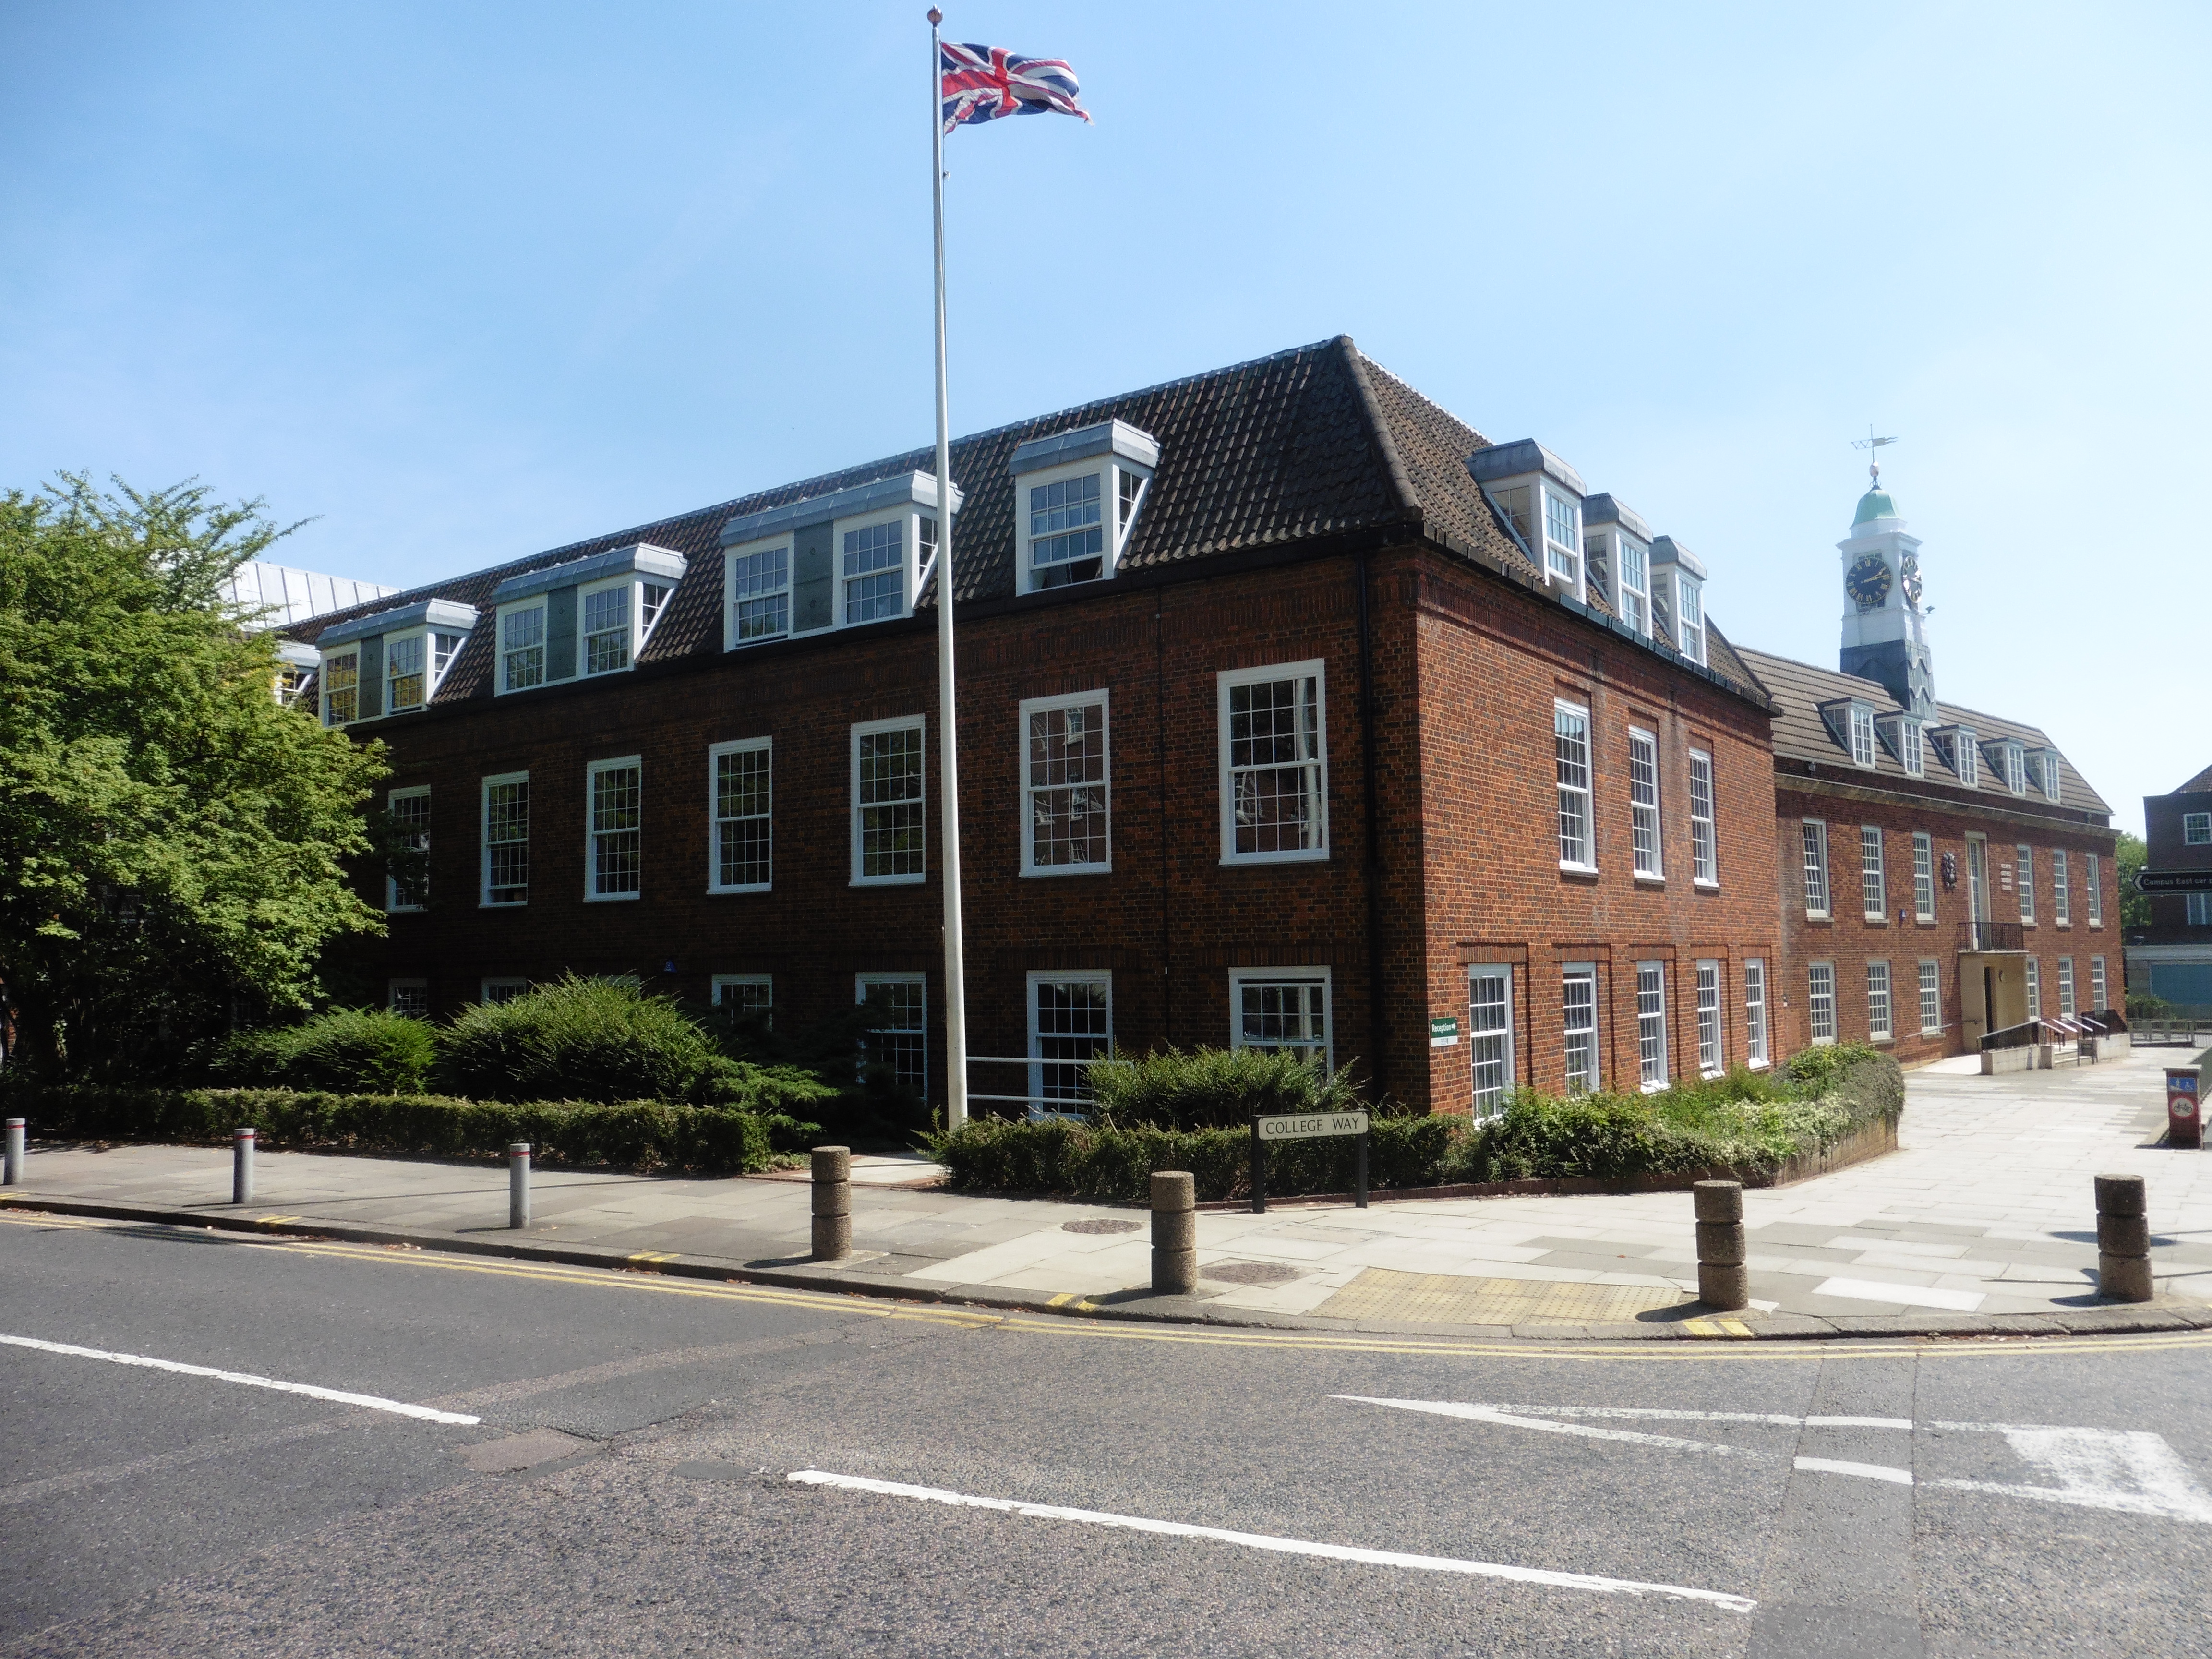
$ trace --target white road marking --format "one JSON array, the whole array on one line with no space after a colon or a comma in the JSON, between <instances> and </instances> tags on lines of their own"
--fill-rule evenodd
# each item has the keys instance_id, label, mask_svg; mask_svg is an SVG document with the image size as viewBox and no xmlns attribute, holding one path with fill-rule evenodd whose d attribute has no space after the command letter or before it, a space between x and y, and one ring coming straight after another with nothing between
<instances>
[{"instance_id":1,"label":"white road marking","mask_svg":"<svg viewBox=\"0 0 2212 1659\"><path fill-rule=\"evenodd\" d=\"M1066 1507L968 1495L945 1490L809 1469L790 1473L788 1481L1012 1514L1031 1518L1068 1521L1162 1535L1212 1540L1265 1551L1375 1565L1455 1573L1607 1594L1650 1595L1708 1602L1738 1613L1751 1613L1758 1604L1753 1599L1711 1590L1449 1558L1336 1545Z\"/></svg>"},{"instance_id":2,"label":"white road marking","mask_svg":"<svg viewBox=\"0 0 2212 1659\"><path fill-rule=\"evenodd\" d=\"M1814 1416L1650 1408L1534 1406L1408 1400L1338 1395L1330 1398L1550 1433L1737 1457L1750 1462L1779 1462L1779 1455L1758 1449L1552 1419L1576 1417L1742 1424L1772 1427L1857 1428L2000 1435L2021 1459L2054 1484L2039 1485L1948 1478L1919 1480L1907 1468L1798 1455L1790 1461L1796 1471L1838 1474L1908 1486L1934 1486L2212 1525L2212 1498L2162 1436L2142 1431L1940 1420L1917 1425L1909 1419L1875 1417Z\"/></svg>"},{"instance_id":3,"label":"white road marking","mask_svg":"<svg viewBox=\"0 0 2212 1659\"><path fill-rule=\"evenodd\" d=\"M1936 1287L1899 1285L1846 1278L1830 1278L1816 1286L1814 1294L1850 1299L1967 1312L1976 1311L1985 1298L1984 1293L1948 1290Z\"/></svg>"},{"instance_id":4,"label":"white road marking","mask_svg":"<svg viewBox=\"0 0 2212 1659\"><path fill-rule=\"evenodd\" d=\"M284 1381L164 1359L0 1334L0 1343L69 1357L82 1358L270 1389L439 1423L465 1425L479 1424L480 1418L368 1395Z\"/></svg>"},{"instance_id":5,"label":"white road marking","mask_svg":"<svg viewBox=\"0 0 2212 1659\"><path fill-rule=\"evenodd\" d=\"M1846 1461L1798 1456L1793 1459L1793 1468L1798 1471L1835 1474L1881 1480L1907 1486L1914 1485L1913 1472L1904 1468Z\"/></svg>"}]
</instances>

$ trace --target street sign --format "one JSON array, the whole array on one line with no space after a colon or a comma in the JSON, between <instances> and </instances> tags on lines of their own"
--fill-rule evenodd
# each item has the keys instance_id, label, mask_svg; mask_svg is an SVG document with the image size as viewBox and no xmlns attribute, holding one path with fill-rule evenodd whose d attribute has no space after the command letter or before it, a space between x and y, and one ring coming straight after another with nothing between
<instances>
[{"instance_id":1,"label":"street sign","mask_svg":"<svg viewBox=\"0 0 2212 1659\"><path fill-rule=\"evenodd\" d=\"M1430 1022L1430 1045L1433 1048L1456 1046L1459 1041L1460 1029L1458 1018L1454 1016L1433 1017Z\"/></svg>"},{"instance_id":2,"label":"street sign","mask_svg":"<svg viewBox=\"0 0 2212 1659\"><path fill-rule=\"evenodd\" d=\"M2212 891L2212 869L2153 871L2146 868L2137 872L2135 881L2138 891L2146 894L2164 894Z\"/></svg>"},{"instance_id":3,"label":"street sign","mask_svg":"<svg viewBox=\"0 0 2212 1659\"><path fill-rule=\"evenodd\" d=\"M1262 1116L1256 1120L1261 1140L1282 1140L1360 1134L1369 1133L1369 1115L1364 1109L1343 1113L1301 1115Z\"/></svg>"}]
</instances>

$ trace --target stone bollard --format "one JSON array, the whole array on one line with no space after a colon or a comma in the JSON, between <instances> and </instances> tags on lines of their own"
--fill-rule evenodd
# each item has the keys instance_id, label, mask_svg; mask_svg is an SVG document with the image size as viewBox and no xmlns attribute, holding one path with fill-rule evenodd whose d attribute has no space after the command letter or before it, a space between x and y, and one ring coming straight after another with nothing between
<instances>
[{"instance_id":1,"label":"stone bollard","mask_svg":"<svg viewBox=\"0 0 2212 1659\"><path fill-rule=\"evenodd\" d=\"M1699 1181L1693 1184L1700 1303L1719 1310L1741 1310L1749 1304L1741 1183L1733 1181Z\"/></svg>"},{"instance_id":2,"label":"stone bollard","mask_svg":"<svg viewBox=\"0 0 2212 1659\"><path fill-rule=\"evenodd\" d=\"M852 1254L850 1151L844 1146L825 1146L811 1149L811 1260L820 1261L842 1260Z\"/></svg>"},{"instance_id":3,"label":"stone bollard","mask_svg":"<svg viewBox=\"0 0 2212 1659\"><path fill-rule=\"evenodd\" d=\"M2137 1176L2100 1175L2094 1177L2100 1255L2099 1278L2101 1295L2118 1301L2146 1302L2154 1297L2144 1179Z\"/></svg>"},{"instance_id":4,"label":"stone bollard","mask_svg":"<svg viewBox=\"0 0 2212 1659\"><path fill-rule=\"evenodd\" d=\"M5 1131L4 1173L0 1177L0 1184L11 1185L21 1184L25 1152L25 1119L19 1117L6 1119Z\"/></svg>"},{"instance_id":5,"label":"stone bollard","mask_svg":"<svg viewBox=\"0 0 2212 1659\"><path fill-rule=\"evenodd\" d=\"M254 1156L258 1131L252 1127L240 1127L234 1130L234 1165L233 1204L241 1206L254 1202Z\"/></svg>"},{"instance_id":6,"label":"stone bollard","mask_svg":"<svg viewBox=\"0 0 2212 1659\"><path fill-rule=\"evenodd\" d=\"M1161 1171L1151 1175L1152 1221L1152 1285L1153 1294L1190 1294L1196 1286L1194 1177L1190 1172Z\"/></svg>"},{"instance_id":7,"label":"stone bollard","mask_svg":"<svg viewBox=\"0 0 2212 1659\"><path fill-rule=\"evenodd\" d=\"M530 1182L532 1147L530 1143L510 1143L507 1147L510 1182L510 1229L525 1229L532 1223L532 1210Z\"/></svg>"}]
</instances>

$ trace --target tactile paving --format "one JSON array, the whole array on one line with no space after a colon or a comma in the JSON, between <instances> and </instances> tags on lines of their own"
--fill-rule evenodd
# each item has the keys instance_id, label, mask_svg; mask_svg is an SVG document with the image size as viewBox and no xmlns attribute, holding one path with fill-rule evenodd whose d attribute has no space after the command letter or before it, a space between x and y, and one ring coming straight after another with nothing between
<instances>
[{"instance_id":1,"label":"tactile paving","mask_svg":"<svg viewBox=\"0 0 2212 1659\"><path fill-rule=\"evenodd\" d=\"M1628 1320L1657 1309L1687 1305L1692 1298L1673 1288L1408 1273L1370 1267L1314 1310L1319 1316L1398 1323L1453 1323L1509 1325L1528 1323L1592 1323Z\"/></svg>"}]
</instances>

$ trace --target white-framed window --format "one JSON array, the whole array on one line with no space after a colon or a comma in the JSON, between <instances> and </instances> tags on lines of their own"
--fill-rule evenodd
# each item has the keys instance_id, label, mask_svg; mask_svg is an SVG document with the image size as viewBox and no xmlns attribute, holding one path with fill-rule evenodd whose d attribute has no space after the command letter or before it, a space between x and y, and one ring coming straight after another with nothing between
<instances>
[{"instance_id":1,"label":"white-framed window","mask_svg":"<svg viewBox=\"0 0 2212 1659\"><path fill-rule=\"evenodd\" d=\"M2212 892L2192 892L2185 894L2185 925L2191 927L2212 927Z\"/></svg>"},{"instance_id":2,"label":"white-framed window","mask_svg":"<svg viewBox=\"0 0 2212 1659\"><path fill-rule=\"evenodd\" d=\"M2183 814L2183 838L2185 845L2201 845L2212 844L2212 812L2191 812Z\"/></svg>"},{"instance_id":3,"label":"white-framed window","mask_svg":"<svg viewBox=\"0 0 2212 1659\"><path fill-rule=\"evenodd\" d=\"M1808 1018L1812 1043L1817 1046L1832 1044L1836 1041L1834 968L1832 963L1813 963L1808 966Z\"/></svg>"},{"instance_id":4,"label":"white-framed window","mask_svg":"<svg viewBox=\"0 0 2212 1659\"><path fill-rule=\"evenodd\" d=\"M1085 1115L1095 1100L1086 1078L1085 1062L1112 1054L1111 973L1030 972L1028 978L1030 1114L1033 1118Z\"/></svg>"},{"instance_id":5,"label":"white-framed window","mask_svg":"<svg viewBox=\"0 0 2212 1659\"><path fill-rule=\"evenodd\" d=\"M586 896L587 900L635 899L641 893L641 766L639 756L589 763L586 768Z\"/></svg>"},{"instance_id":6,"label":"white-framed window","mask_svg":"<svg viewBox=\"0 0 2212 1659\"><path fill-rule=\"evenodd\" d=\"M2101 861L2100 854L2090 853L2084 855L2084 896L2087 923L2092 928L2101 927L2103 920L2101 883Z\"/></svg>"},{"instance_id":7,"label":"white-framed window","mask_svg":"<svg viewBox=\"0 0 2212 1659\"><path fill-rule=\"evenodd\" d=\"M2048 799L2058 800L2061 792L2061 778L2057 754L2046 750L2040 757L2040 770L2043 793ZM2208 840L2212 840L2212 816L2208 816Z\"/></svg>"},{"instance_id":8,"label":"white-framed window","mask_svg":"<svg viewBox=\"0 0 2212 1659\"><path fill-rule=\"evenodd\" d=\"M629 670L632 664L633 612L636 601L634 582L625 577L613 582L580 588L578 593L582 674L586 677Z\"/></svg>"},{"instance_id":9,"label":"white-framed window","mask_svg":"<svg viewBox=\"0 0 2212 1659\"><path fill-rule=\"evenodd\" d=\"M1876 1041L1888 1041L1893 1036L1890 969L1888 962L1876 960L1866 963L1867 1002L1869 1039Z\"/></svg>"},{"instance_id":10,"label":"white-framed window","mask_svg":"<svg viewBox=\"0 0 2212 1659\"><path fill-rule=\"evenodd\" d=\"M1022 874L1034 877L1110 872L1110 769L1108 690L1023 700L1018 707L1023 743Z\"/></svg>"},{"instance_id":11,"label":"white-framed window","mask_svg":"<svg viewBox=\"0 0 2212 1659\"><path fill-rule=\"evenodd\" d=\"M482 834L483 870L480 903L487 907L526 904L529 894L530 775L527 771L487 776L483 781Z\"/></svg>"},{"instance_id":12,"label":"white-framed window","mask_svg":"<svg viewBox=\"0 0 2212 1659\"><path fill-rule=\"evenodd\" d=\"M1628 733L1633 866L1636 876L1663 879L1660 821L1660 793L1656 734L1632 727Z\"/></svg>"},{"instance_id":13,"label":"white-framed window","mask_svg":"<svg viewBox=\"0 0 2212 1659\"><path fill-rule=\"evenodd\" d=\"M1708 752L1693 749L1688 751L1688 762L1693 884L1703 887L1717 886L1717 834L1712 759Z\"/></svg>"},{"instance_id":14,"label":"white-framed window","mask_svg":"<svg viewBox=\"0 0 2212 1659\"><path fill-rule=\"evenodd\" d=\"M1304 1059L1319 1060L1326 1070L1333 1068L1333 1035L1330 970L1325 968L1231 970L1231 1047L1291 1052Z\"/></svg>"},{"instance_id":15,"label":"white-framed window","mask_svg":"<svg viewBox=\"0 0 2212 1659\"><path fill-rule=\"evenodd\" d=\"M1914 858L1914 890L1916 921L1931 922L1936 920L1936 872L1931 834L1915 831L1913 837Z\"/></svg>"},{"instance_id":16,"label":"white-framed window","mask_svg":"<svg viewBox=\"0 0 2212 1659\"><path fill-rule=\"evenodd\" d=\"M391 791L387 797L387 811L393 833L401 845L426 856L430 844L430 787L426 786ZM410 884L388 873L386 884L386 911L420 911L427 907L427 873L422 873Z\"/></svg>"},{"instance_id":17,"label":"white-framed window","mask_svg":"<svg viewBox=\"0 0 2212 1659\"><path fill-rule=\"evenodd\" d=\"M1887 909L1884 834L1879 826L1861 825L1861 857L1863 917L1868 920L1887 919Z\"/></svg>"},{"instance_id":18,"label":"white-framed window","mask_svg":"<svg viewBox=\"0 0 2212 1659\"><path fill-rule=\"evenodd\" d=\"M2015 849L2015 884L2021 921L2025 926L2034 926L2037 921L2034 886L2034 866L2032 847L2020 843Z\"/></svg>"},{"instance_id":19,"label":"white-framed window","mask_svg":"<svg viewBox=\"0 0 2212 1659\"><path fill-rule=\"evenodd\" d=\"M2042 1016L2039 960L2030 955L2025 962L2027 1011L2032 1019L2039 1019ZM1923 987L1928 981L1927 969L1933 964L1923 964Z\"/></svg>"},{"instance_id":20,"label":"white-framed window","mask_svg":"<svg viewBox=\"0 0 2212 1659\"><path fill-rule=\"evenodd\" d=\"M483 978L480 982L480 1001L488 1004L503 1003L527 994L531 988L531 981L526 978L514 976L495 976Z\"/></svg>"},{"instance_id":21,"label":"white-framed window","mask_svg":"<svg viewBox=\"0 0 2212 1659\"><path fill-rule=\"evenodd\" d=\"M852 811L851 882L855 884L917 884L926 878L926 796L924 720L919 715L855 724L851 729Z\"/></svg>"},{"instance_id":22,"label":"white-framed window","mask_svg":"<svg viewBox=\"0 0 2212 1659\"><path fill-rule=\"evenodd\" d=\"M1876 740L1875 718L1872 708L1854 704L1850 710L1850 732L1852 759L1855 765L1863 769L1873 769L1876 763Z\"/></svg>"},{"instance_id":23,"label":"white-framed window","mask_svg":"<svg viewBox=\"0 0 2212 1659\"><path fill-rule=\"evenodd\" d=\"M1701 583L1683 574L1676 580L1678 621L1680 654L1701 666L1706 663L1706 638L1702 611Z\"/></svg>"},{"instance_id":24,"label":"white-framed window","mask_svg":"<svg viewBox=\"0 0 2212 1659\"><path fill-rule=\"evenodd\" d=\"M499 691L505 693L538 687L547 679L546 600L541 596L531 601L501 609L497 617L500 653Z\"/></svg>"},{"instance_id":25,"label":"white-framed window","mask_svg":"<svg viewBox=\"0 0 2212 1659\"><path fill-rule=\"evenodd\" d=\"M417 633L384 638L386 678L384 710L387 714L417 710L426 705L428 691L428 677L425 634Z\"/></svg>"},{"instance_id":26,"label":"white-framed window","mask_svg":"<svg viewBox=\"0 0 2212 1659\"><path fill-rule=\"evenodd\" d=\"M1754 1069L1769 1064L1766 1017L1765 963L1762 957L1746 958L1742 968L1745 1004L1747 1061Z\"/></svg>"},{"instance_id":27,"label":"white-framed window","mask_svg":"<svg viewBox=\"0 0 2212 1659\"><path fill-rule=\"evenodd\" d=\"M2071 897L2068 855L2065 848L2053 849L2051 856L2054 897L2054 920L2058 927L2071 927Z\"/></svg>"},{"instance_id":28,"label":"white-framed window","mask_svg":"<svg viewBox=\"0 0 2212 1659\"><path fill-rule=\"evenodd\" d=\"M1113 434L1093 434L1103 441L1074 460L1053 461L1048 453L1024 458L1025 444L1015 453L1018 591L1026 593L1112 577L1143 505L1158 451L1147 436L1118 426ZM1054 438L1033 441L1050 451Z\"/></svg>"},{"instance_id":29,"label":"white-framed window","mask_svg":"<svg viewBox=\"0 0 2212 1659\"><path fill-rule=\"evenodd\" d=\"M773 883L773 740L764 737L714 744L708 750L709 814L713 836L708 853L708 890L719 893L769 891Z\"/></svg>"},{"instance_id":30,"label":"white-framed window","mask_svg":"<svg viewBox=\"0 0 2212 1659\"><path fill-rule=\"evenodd\" d=\"M1917 964L1917 983L1921 1030L1923 1036L1937 1034L1942 1028L1941 1001L1941 964L1934 959L1921 959ZM2034 959L2028 960L2028 987L2032 1013L2039 1013Z\"/></svg>"},{"instance_id":31,"label":"white-framed window","mask_svg":"<svg viewBox=\"0 0 2212 1659\"><path fill-rule=\"evenodd\" d=\"M1582 508L1580 500L1547 483L1543 487L1545 560L1547 572L1569 585L1579 597L1582 592Z\"/></svg>"},{"instance_id":32,"label":"white-framed window","mask_svg":"<svg viewBox=\"0 0 2212 1659\"><path fill-rule=\"evenodd\" d=\"M1598 1033L1596 972L1595 963L1569 963L1561 967L1563 1045L1566 1088L1571 1094L1594 1092L1602 1085Z\"/></svg>"},{"instance_id":33,"label":"white-framed window","mask_svg":"<svg viewBox=\"0 0 2212 1659\"><path fill-rule=\"evenodd\" d=\"M732 647L787 637L791 629L793 544L787 538L771 544L731 550L726 560L726 592L729 607L726 627Z\"/></svg>"},{"instance_id":34,"label":"white-framed window","mask_svg":"<svg viewBox=\"0 0 2212 1659\"><path fill-rule=\"evenodd\" d=\"M2002 758L2006 785L2011 794L2025 796L2027 787L2027 776L2025 754L2022 745L2015 742L2006 742L2002 748Z\"/></svg>"},{"instance_id":35,"label":"white-framed window","mask_svg":"<svg viewBox=\"0 0 2212 1659\"><path fill-rule=\"evenodd\" d=\"M1555 738L1560 866L1564 868L1589 871L1596 867L1592 838L1589 717L1587 708L1555 699Z\"/></svg>"},{"instance_id":36,"label":"white-framed window","mask_svg":"<svg viewBox=\"0 0 2212 1659\"><path fill-rule=\"evenodd\" d=\"M1074 477L1029 485L1029 588L1035 591L1098 579L1105 572L1105 525L1101 471L1089 471Z\"/></svg>"},{"instance_id":37,"label":"white-framed window","mask_svg":"<svg viewBox=\"0 0 2212 1659\"><path fill-rule=\"evenodd\" d=\"M2106 957L2094 956L2090 963L2092 1012L2100 1012L2109 1007Z\"/></svg>"},{"instance_id":38,"label":"white-framed window","mask_svg":"<svg viewBox=\"0 0 2212 1659\"><path fill-rule=\"evenodd\" d=\"M1640 1089L1648 1094L1666 1088L1668 1079L1668 1065L1664 962L1649 961L1636 963L1638 1035Z\"/></svg>"},{"instance_id":39,"label":"white-framed window","mask_svg":"<svg viewBox=\"0 0 2212 1659\"><path fill-rule=\"evenodd\" d=\"M1918 778L1925 776L1925 743L1920 721L1910 720L1899 720L1898 728L1900 763L1905 772L1909 776Z\"/></svg>"},{"instance_id":40,"label":"white-framed window","mask_svg":"<svg viewBox=\"0 0 2212 1659\"><path fill-rule=\"evenodd\" d=\"M1955 769L1961 782L1967 787L1979 787L1979 748L1978 740L1973 733L1960 729L1954 735L1954 752L1957 763Z\"/></svg>"},{"instance_id":41,"label":"white-framed window","mask_svg":"<svg viewBox=\"0 0 2212 1659\"><path fill-rule=\"evenodd\" d=\"M1824 917L1829 914L1829 890L1827 848L1827 825L1821 820L1808 819L1802 821L1802 871L1804 904L1808 917Z\"/></svg>"},{"instance_id":42,"label":"white-framed window","mask_svg":"<svg viewBox=\"0 0 2212 1659\"><path fill-rule=\"evenodd\" d=\"M908 514L901 514L843 531L841 559L841 617L843 625L851 626L903 615L907 609L905 529Z\"/></svg>"},{"instance_id":43,"label":"white-framed window","mask_svg":"<svg viewBox=\"0 0 2212 1659\"><path fill-rule=\"evenodd\" d=\"M1698 1061L1701 1076L1716 1077L1723 1070L1720 1002L1721 994L1720 963L1716 960L1698 960L1694 964L1698 1051Z\"/></svg>"},{"instance_id":44,"label":"white-framed window","mask_svg":"<svg viewBox=\"0 0 2212 1659\"><path fill-rule=\"evenodd\" d=\"M359 717L359 652L357 647L324 655L319 675L323 724L334 727L347 725Z\"/></svg>"},{"instance_id":45,"label":"white-framed window","mask_svg":"<svg viewBox=\"0 0 2212 1659\"><path fill-rule=\"evenodd\" d=\"M2073 962L2071 957L2063 957L2057 959L2059 1014L2063 1018L2072 1018L2075 1012L2075 988Z\"/></svg>"},{"instance_id":46,"label":"white-framed window","mask_svg":"<svg viewBox=\"0 0 2212 1659\"><path fill-rule=\"evenodd\" d=\"M1252 863L1322 859L1328 856L1324 663L1315 660L1219 672L1218 682L1222 863Z\"/></svg>"},{"instance_id":47,"label":"white-framed window","mask_svg":"<svg viewBox=\"0 0 2212 1659\"><path fill-rule=\"evenodd\" d=\"M869 1061L887 1067L899 1088L916 1096L927 1096L928 1085L926 975L918 973L856 974L854 1001L870 1012L866 1050Z\"/></svg>"},{"instance_id":48,"label":"white-framed window","mask_svg":"<svg viewBox=\"0 0 2212 1659\"><path fill-rule=\"evenodd\" d=\"M1618 538L1621 617L1639 637L1649 639L1652 631L1648 551L1623 537Z\"/></svg>"},{"instance_id":49,"label":"white-framed window","mask_svg":"<svg viewBox=\"0 0 2212 1659\"><path fill-rule=\"evenodd\" d=\"M420 978L397 978L388 981L386 1009L394 1015L417 1019L427 1019L431 1012L428 980Z\"/></svg>"},{"instance_id":50,"label":"white-framed window","mask_svg":"<svg viewBox=\"0 0 2212 1659\"><path fill-rule=\"evenodd\" d=\"M710 1000L714 1006L729 1008L742 1015L764 1017L772 1020L774 1000L773 976L769 975L719 974L711 976Z\"/></svg>"},{"instance_id":51,"label":"white-framed window","mask_svg":"<svg viewBox=\"0 0 2212 1659\"><path fill-rule=\"evenodd\" d=\"M1516 1085L1512 997L1513 970L1510 964L1473 964L1468 969L1468 1030L1474 1115L1480 1120L1502 1114Z\"/></svg>"}]
</instances>

